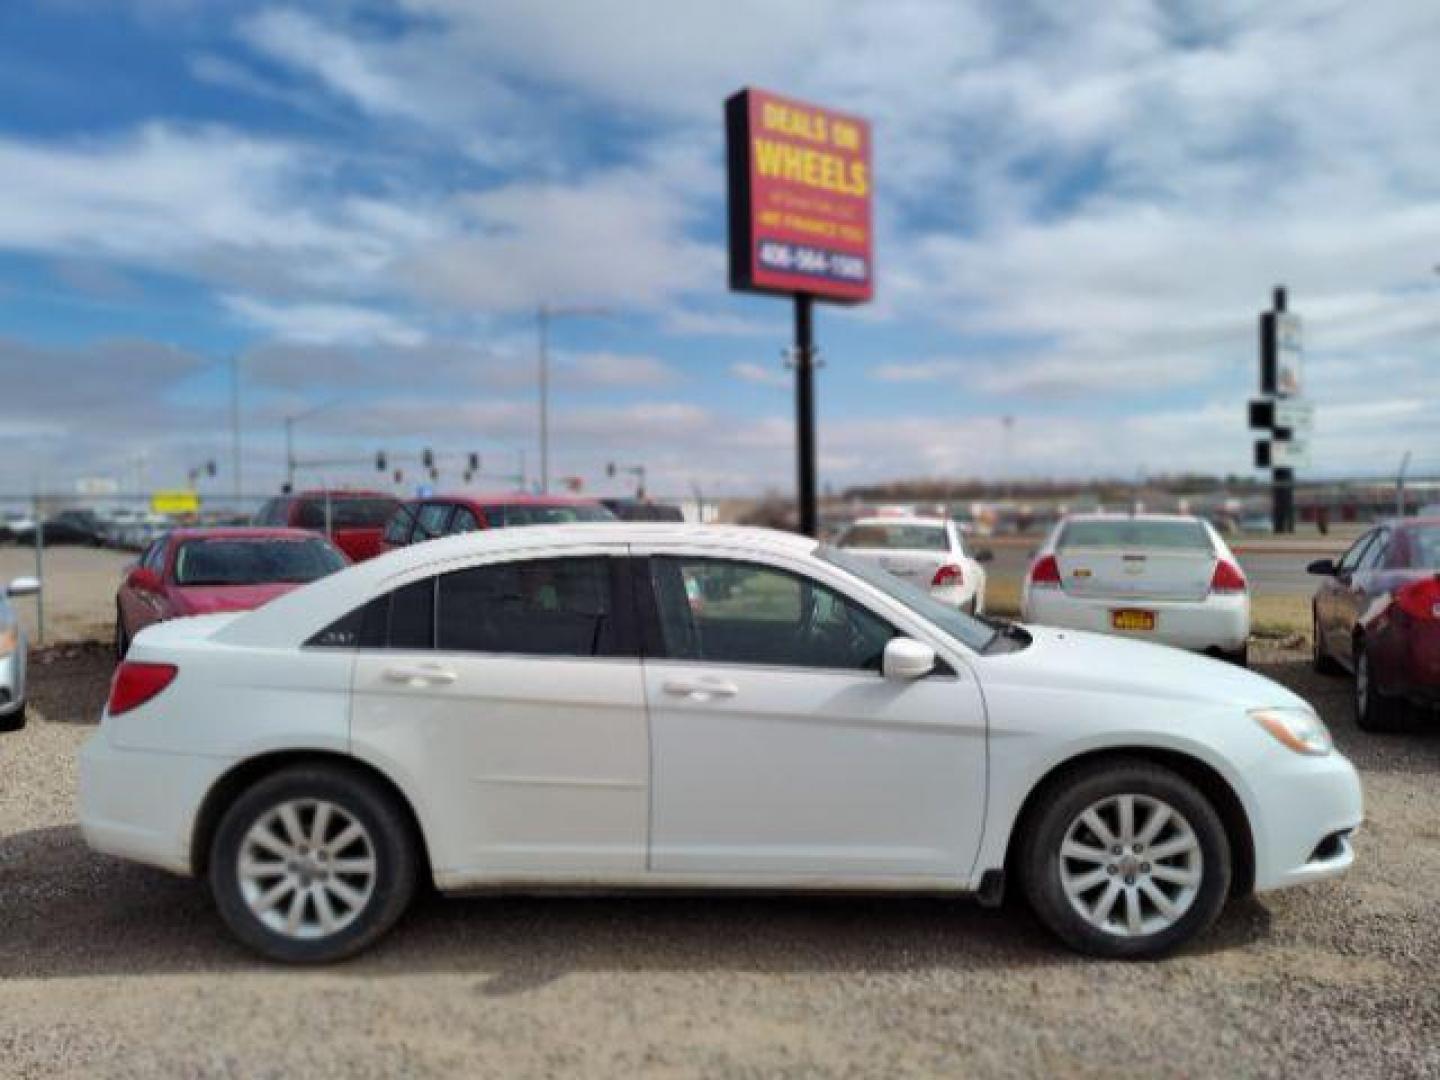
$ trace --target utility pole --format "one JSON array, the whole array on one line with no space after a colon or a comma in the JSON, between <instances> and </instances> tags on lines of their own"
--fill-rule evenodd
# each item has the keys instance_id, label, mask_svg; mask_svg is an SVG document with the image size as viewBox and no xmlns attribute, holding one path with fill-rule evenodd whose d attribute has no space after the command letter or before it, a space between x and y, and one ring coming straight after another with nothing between
<instances>
[{"instance_id":1,"label":"utility pole","mask_svg":"<svg viewBox=\"0 0 1440 1080\"><path fill-rule=\"evenodd\" d=\"M231 399L230 403L232 436L232 471L233 493L236 511L240 512L243 493L240 407L239 355L234 353L229 359L231 370Z\"/></svg>"},{"instance_id":2,"label":"utility pole","mask_svg":"<svg viewBox=\"0 0 1440 1080\"><path fill-rule=\"evenodd\" d=\"M550 320L559 317L607 317L612 313L603 307L553 307L544 301L537 306L539 424L540 448L540 489L542 494L549 494L549 368L548 345Z\"/></svg>"}]
</instances>

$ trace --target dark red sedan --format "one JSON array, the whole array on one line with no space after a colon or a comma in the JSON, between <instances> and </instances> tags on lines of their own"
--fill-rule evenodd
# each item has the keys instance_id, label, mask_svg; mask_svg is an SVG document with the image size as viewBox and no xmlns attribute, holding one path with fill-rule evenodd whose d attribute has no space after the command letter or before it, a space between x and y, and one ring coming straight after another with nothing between
<instances>
[{"instance_id":1,"label":"dark red sedan","mask_svg":"<svg viewBox=\"0 0 1440 1080\"><path fill-rule=\"evenodd\" d=\"M381 550L388 550L451 534L494 528L618 520L615 514L595 500L566 496L504 494L500 495L438 495L406 501L391 517L381 542Z\"/></svg>"},{"instance_id":2,"label":"dark red sedan","mask_svg":"<svg viewBox=\"0 0 1440 1080\"><path fill-rule=\"evenodd\" d=\"M353 561L358 562L372 557L381 551L381 536L386 524L400 504L400 499L382 492L343 489L302 491L268 500L256 515L254 525L299 528L326 535Z\"/></svg>"},{"instance_id":3,"label":"dark red sedan","mask_svg":"<svg viewBox=\"0 0 1440 1080\"><path fill-rule=\"evenodd\" d=\"M1313 604L1314 663L1323 672L1351 671L1354 675L1357 724L1368 731L1397 730L1405 725L1411 705L1440 706L1440 516L1383 522L1362 535L1339 560L1322 559L1310 564L1308 570L1327 579L1318 589Z\"/></svg>"},{"instance_id":4,"label":"dark red sedan","mask_svg":"<svg viewBox=\"0 0 1440 1080\"><path fill-rule=\"evenodd\" d=\"M117 593L115 644L117 656L124 657L134 636L147 625L178 617L223 612L251 610L276 597L349 565L346 556L330 541L300 528L179 528L154 541L127 573Z\"/></svg>"}]
</instances>

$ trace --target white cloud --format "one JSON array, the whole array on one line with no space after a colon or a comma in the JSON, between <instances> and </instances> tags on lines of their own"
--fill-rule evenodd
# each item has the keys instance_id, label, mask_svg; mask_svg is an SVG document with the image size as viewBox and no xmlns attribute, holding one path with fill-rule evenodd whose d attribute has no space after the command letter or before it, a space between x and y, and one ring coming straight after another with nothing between
<instances>
[{"instance_id":1,"label":"white cloud","mask_svg":"<svg viewBox=\"0 0 1440 1080\"><path fill-rule=\"evenodd\" d=\"M679 379L679 373L663 360L647 355L594 352L561 357L558 364L557 380L566 388L651 388L675 382Z\"/></svg>"},{"instance_id":2,"label":"white cloud","mask_svg":"<svg viewBox=\"0 0 1440 1080\"><path fill-rule=\"evenodd\" d=\"M368 345L372 344L410 346L421 344L427 337L422 329L383 311L342 304L303 303L299 304L276 304L241 295L228 295L221 298L224 305L234 316L259 328L278 341L314 345Z\"/></svg>"},{"instance_id":3,"label":"white cloud","mask_svg":"<svg viewBox=\"0 0 1440 1080\"><path fill-rule=\"evenodd\" d=\"M771 368L752 362L737 362L730 365L729 372L736 378L742 381L758 385L786 388L792 385L793 379L777 367Z\"/></svg>"}]
</instances>

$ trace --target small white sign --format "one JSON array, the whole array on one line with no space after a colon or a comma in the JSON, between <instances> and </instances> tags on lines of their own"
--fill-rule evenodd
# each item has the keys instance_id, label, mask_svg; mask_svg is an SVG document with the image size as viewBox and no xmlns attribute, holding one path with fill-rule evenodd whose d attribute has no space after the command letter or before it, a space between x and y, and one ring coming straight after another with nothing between
<instances>
[{"instance_id":1,"label":"small white sign","mask_svg":"<svg viewBox=\"0 0 1440 1080\"><path fill-rule=\"evenodd\" d=\"M1307 468L1311 465L1310 443L1308 438L1294 438L1287 440L1271 440L1271 466L1278 468Z\"/></svg>"},{"instance_id":2,"label":"small white sign","mask_svg":"<svg viewBox=\"0 0 1440 1080\"><path fill-rule=\"evenodd\" d=\"M1313 403L1294 400L1277 400L1274 407L1274 427L1291 431L1294 435L1308 438L1314 427L1314 415L1315 411Z\"/></svg>"},{"instance_id":3,"label":"small white sign","mask_svg":"<svg viewBox=\"0 0 1440 1080\"><path fill-rule=\"evenodd\" d=\"M1298 397L1302 391L1302 334L1300 317L1292 313L1277 313L1275 317L1276 381L1275 390L1280 397Z\"/></svg>"}]
</instances>

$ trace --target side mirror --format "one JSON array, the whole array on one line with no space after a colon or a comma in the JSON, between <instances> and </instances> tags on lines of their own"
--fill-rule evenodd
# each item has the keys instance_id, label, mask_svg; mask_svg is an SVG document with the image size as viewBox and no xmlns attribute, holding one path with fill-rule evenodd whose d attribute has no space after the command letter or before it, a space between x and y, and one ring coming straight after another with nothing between
<instances>
[{"instance_id":1,"label":"side mirror","mask_svg":"<svg viewBox=\"0 0 1440 1080\"><path fill-rule=\"evenodd\" d=\"M891 639L885 647L882 664L882 673L887 679L906 680L915 680L930 674L936 666L936 652L929 646L909 638L897 637Z\"/></svg>"},{"instance_id":2,"label":"side mirror","mask_svg":"<svg viewBox=\"0 0 1440 1080\"><path fill-rule=\"evenodd\" d=\"M154 571L145 567L136 567L127 576L127 583L130 587L139 591L152 592L159 592L163 588L159 575Z\"/></svg>"},{"instance_id":3,"label":"side mirror","mask_svg":"<svg viewBox=\"0 0 1440 1080\"><path fill-rule=\"evenodd\" d=\"M41 590L41 582L33 577L20 577L11 581L6 589L6 595L11 598L38 594Z\"/></svg>"},{"instance_id":4,"label":"side mirror","mask_svg":"<svg viewBox=\"0 0 1440 1080\"><path fill-rule=\"evenodd\" d=\"M1328 558L1311 561L1307 566L1307 573L1314 575L1325 576L1335 576L1337 573L1337 567L1333 560Z\"/></svg>"},{"instance_id":5,"label":"side mirror","mask_svg":"<svg viewBox=\"0 0 1440 1080\"><path fill-rule=\"evenodd\" d=\"M975 552L972 557L979 563L989 563L993 561L995 557L993 550L988 548L982 548Z\"/></svg>"}]
</instances>

